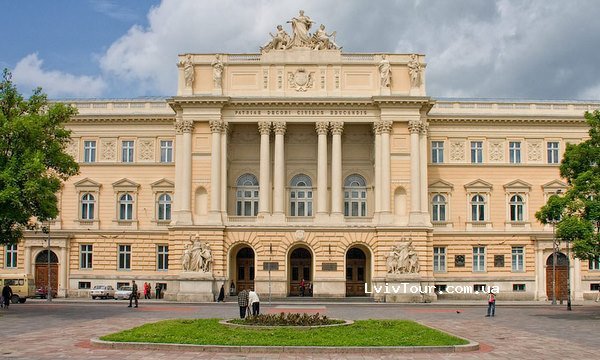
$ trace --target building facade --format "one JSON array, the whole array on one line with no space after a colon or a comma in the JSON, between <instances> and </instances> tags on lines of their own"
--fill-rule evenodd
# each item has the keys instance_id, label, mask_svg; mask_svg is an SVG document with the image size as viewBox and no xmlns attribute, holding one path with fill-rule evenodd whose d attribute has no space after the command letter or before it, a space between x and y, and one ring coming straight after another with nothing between
<instances>
[{"instance_id":1,"label":"building facade","mask_svg":"<svg viewBox=\"0 0 600 360\"><path fill-rule=\"evenodd\" d=\"M412 54L358 54L341 52L332 36L318 32L307 38L296 24L291 37L281 29L257 54L180 54L178 95L167 99L83 100L71 102L80 112L67 124L73 133L68 152L80 162L81 172L67 181L59 194L60 216L51 223L50 233L29 232L19 244L1 249L0 266L3 273L32 274L40 287L49 272L60 296L87 296L90 288L101 283L119 286L134 280L161 285L166 299L212 301L222 285L233 293L247 287L277 297L303 295L318 297L366 296L385 301L433 301L438 298L479 299L486 287L498 287L500 298L536 300L552 299L553 283L558 299L565 298L568 271L574 299L590 298L600 283L600 261L581 261L570 256L565 243L555 244L552 227L539 224L533 216L549 196L567 187L557 169L567 143L581 142L589 131L582 113L598 108L599 103L577 102L432 99L426 95L424 55ZM556 272L552 266L553 252L557 252Z\"/></svg>"}]
</instances>

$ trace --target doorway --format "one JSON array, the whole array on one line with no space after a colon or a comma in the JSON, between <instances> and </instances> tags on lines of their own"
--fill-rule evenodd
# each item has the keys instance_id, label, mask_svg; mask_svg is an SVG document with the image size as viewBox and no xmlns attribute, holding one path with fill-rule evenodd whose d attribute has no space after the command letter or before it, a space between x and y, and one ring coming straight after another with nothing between
<instances>
[{"instance_id":1,"label":"doorway","mask_svg":"<svg viewBox=\"0 0 600 360\"><path fill-rule=\"evenodd\" d=\"M48 283L48 276L50 275L51 286L52 290L52 294L56 293L58 289L58 256L52 251L44 250L36 256L35 263L35 283L36 289L41 288L47 289ZM48 258L50 258L50 264L48 264Z\"/></svg>"},{"instance_id":2,"label":"doorway","mask_svg":"<svg viewBox=\"0 0 600 360\"><path fill-rule=\"evenodd\" d=\"M366 296L365 290L365 286L367 271L367 259L364 251L357 247L353 247L348 250L346 256L346 296Z\"/></svg>"},{"instance_id":3,"label":"doorway","mask_svg":"<svg viewBox=\"0 0 600 360\"><path fill-rule=\"evenodd\" d=\"M568 296L568 260L565 254L561 253L556 253L557 255L555 288L557 301L566 301ZM553 288L553 256L552 254L547 258L546 267L546 286L547 298L552 301L553 298L552 292Z\"/></svg>"},{"instance_id":4,"label":"doorway","mask_svg":"<svg viewBox=\"0 0 600 360\"><path fill-rule=\"evenodd\" d=\"M312 254L307 248L299 247L294 250L290 253L289 266L289 296L312 296ZM304 291L302 290L301 283L304 279Z\"/></svg>"},{"instance_id":5,"label":"doorway","mask_svg":"<svg viewBox=\"0 0 600 360\"><path fill-rule=\"evenodd\" d=\"M238 250L236 255L234 279L236 288L236 292L244 290L254 290L255 268L255 254L252 248L247 246Z\"/></svg>"}]
</instances>

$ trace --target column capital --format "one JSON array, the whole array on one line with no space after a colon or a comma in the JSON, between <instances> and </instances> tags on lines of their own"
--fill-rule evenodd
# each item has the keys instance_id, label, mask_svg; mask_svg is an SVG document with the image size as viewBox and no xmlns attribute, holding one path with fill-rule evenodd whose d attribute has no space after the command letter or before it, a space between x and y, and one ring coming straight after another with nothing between
<instances>
[{"instance_id":1,"label":"column capital","mask_svg":"<svg viewBox=\"0 0 600 360\"><path fill-rule=\"evenodd\" d=\"M315 127L316 127L316 131L318 134L319 135L327 135L329 127L329 123L324 121L318 121L320 122L316 122Z\"/></svg>"},{"instance_id":2,"label":"column capital","mask_svg":"<svg viewBox=\"0 0 600 360\"><path fill-rule=\"evenodd\" d=\"M390 133L392 129L393 123L391 120L379 120L375 122L376 134L379 133Z\"/></svg>"},{"instance_id":3,"label":"column capital","mask_svg":"<svg viewBox=\"0 0 600 360\"><path fill-rule=\"evenodd\" d=\"M223 122L220 120L210 120L209 122L209 126L212 133L220 133L222 130L223 126Z\"/></svg>"},{"instance_id":4,"label":"column capital","mask_svg":"<svg viewBox=\"0 0 600 360\"><path fill-rule=\"evenodd\" d=\"M428 136L429 128L429 124L424 122L420 124L420 131L424 136Z\"/></svg>"},{"instance_id":5,"label":"column capital","mask_svg":"<svg viewBox=\"0 0 600 360\"><path fill-rule=\"evenodd\" d=\"M408 128L410 133L416 133L418 134L421 130L421 122L417 120L410 120L408 124Z\"/></svg>"},{"instance_id":6,"label":"column capital","mask_svg":"<svg viewBox=\"0 0 600 360\"><path fill-rule=\"evenodd\" d=\"M193 121L191 120L180 120L182 119L175 121L175 125L176 133L178 134L187 133L191 133L193 129Z\"/></svg>"},{"instance_id":7,"label":"column capital","mask_svg":"<svg viewBox=\"0 0 600 360\"><path fill-rule=\"evenodd\" d=\"M344 122L340 121L336 121L338 122L332 122L330 123L331 131L333 135L341 135L343 131Z\"/></svg>"},{"instance_id":8,"label":"column capital","mask_svg":"<svg viewBox=\"0 0 600 360\"><path fill-rule=\"evenodd\" d=\"M258 126L259 132L261 135L268 135L270 134L271 126L271 122L261 121L262 122L258 122Z\"/></svg>"},{"instance_id":9,"label":"column capital","mask_svg":"<svg viewBox=\"0 0 600 360\"><path fill-rule=\"evenodd\" d=\"M229 131L230 130L229 125L227 122L223 121L221 121L221 130L220 132L224 134L227 134Z\"/></svg>"},{"instance_id":10,"label":"column capital","mask_svg":"<svg viewBox=\"0 0 600 360\"><path fill-rule=\"evenodd\" d=\"M277 135L284 135L286 131L286 122L282 121L275 121L277 122L273 122L274 132Z\"/></svg>"}]
</instances>

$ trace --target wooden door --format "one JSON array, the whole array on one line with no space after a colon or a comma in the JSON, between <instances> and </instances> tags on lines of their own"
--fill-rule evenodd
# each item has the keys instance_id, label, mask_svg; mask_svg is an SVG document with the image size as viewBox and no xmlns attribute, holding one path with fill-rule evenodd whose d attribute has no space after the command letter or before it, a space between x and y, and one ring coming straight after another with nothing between
<instances>
[{"instance_id":1,"label":"wooden door","mask_svg":"<svg viewBox=\"0 0 600 360\"><path fill-rule=\"evenodd\" d=\"M48 275L50 272L51 278L51 285L53 290L57 292L58 286L58 264L50 264L49 268L47 264L35 264L35 281L36 289L41 287L46 288L48 284Z\"/></svg>"},{"instance_id":2,"label":"wooden door","mask_svg":"<svg viewBox=\"0 0 600 360\"><path fill-rule=\"evenodd\" d=\"M346 296L365 296L365 283L366 261L365 259L347 259L346 264Z\"/></svg>"},{"instance_id":3,"label":"wooden door","mask_svg":"<svg viewBox=\"0 0 600 360\"><path fill-rule=\"evenodd\" d=\"M566 301L568 296L568 273L567 266L556 266L556 301ZM546 266L546 287L548 300L552 300L553 278L553 270L552 266Z\"/></svg>"},{"instance_id":4,"label":"wooden door","mask_svg":"<svg viewBox=\"0 0 600 360\"><path fill-rule=\"evenodd\" d=\"M290 264L291 268L290 291L290 296L301 296L301 289L300 284L302 279L304 279L305 289L304 296L312 296L312 293L310 293L309 289L311 282L311 259L291 259Z\"/></svg>"},{"instance_id":5,"label":"wooden door","mask_svg":"<svg viewBox=\"0 0 600 360\"><path fill-rule=\"evenodd\" d=\"M237 258L237 292L241 291L245 289L250 290L254 289L254 279L255 275L254 260L253 258Z\"/></svg>"}]
</instances>

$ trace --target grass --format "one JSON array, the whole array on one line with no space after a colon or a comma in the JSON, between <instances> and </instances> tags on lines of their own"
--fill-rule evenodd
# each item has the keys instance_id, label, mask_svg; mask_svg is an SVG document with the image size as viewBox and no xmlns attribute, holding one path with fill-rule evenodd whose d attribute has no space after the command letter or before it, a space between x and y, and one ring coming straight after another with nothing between
<instances>
[{"instance_id":1,"label":"grass","mask_svg":"<svg viewBox=\"0 0 600 360\"><path fill-rule=\"evenodd\" d=\"M252 329L232 327L220 324L218 319L197 319L193 320L168 320L147 324L131 329L101 337L101 340L121 342L177 343L181 344L255 346L341 346L345 347L360 346L442 346L468 344L467 341L408 320L370 320L356 321L353 325L324 328L302 329L283 328L279 329Z\"/></svg>"}]
</instances>

